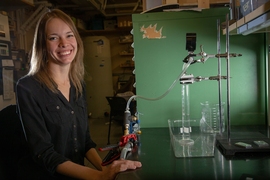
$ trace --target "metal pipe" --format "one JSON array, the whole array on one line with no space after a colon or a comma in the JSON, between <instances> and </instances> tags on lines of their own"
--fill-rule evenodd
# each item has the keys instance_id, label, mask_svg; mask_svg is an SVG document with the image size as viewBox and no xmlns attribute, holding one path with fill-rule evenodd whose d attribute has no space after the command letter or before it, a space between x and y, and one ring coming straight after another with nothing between
<instances>
[{"instance_id":1,"label":"metal pipe","mask_svg":"<svg viewBox=\"0 0 270 180\"><path fill-rule=\"evenodd\" d=\"M230 16L231 18L229 19L233 20L236 19L236 11L235 0L230 0Z\"/></svg>"},{"instance_id":2,"label":"metal pipe","mask_svg":"<svg viewBox=\"0 0 270 180\"><path fill-rule=\"evenodd\" d=\"M105 10L106 9L107 1L108 0L103 0L102 9L103 10Z\"/></svg>"},{"instance_id":3,"label":"metal pipe","mask_svg":"<svg viewBox=\"0 0 270 180\"><path fill-rule=\"evenodd\" d=\"M35 11L32 15L31 13L31 15L21 26L21 28L24 32L25 27L29 25L27 24L32 22L31 21L35 18L33 17L36 17L39 12L40 14L40 12L44 7L44 5L39 5L39 6Z\"/></svg>"},{"instance_id":4,"label":"metal pipe","mask_svg":"<svg viewBox=\"0 0 270 180\"><path fill-rule=\"evenodd\" d=\"M219 132L221 136L223 128L222 115L222 101L221 84L221 59L222 58L218 57L218 88L219 104ZM218 18L217 23L217 33L218 31L217 36L217 53L220 54L220 47L221 49L220 42L220 21Z\"/></svg>"},{"instance_id":5,"label":"metal pipe","mask_svg":"<svg viewBox=\"0 0 270 180\"><path fill-rule=\"evenodd\" d=\"M226 20L226 45L227 61L227 118L228 122L227 122L228 124L227 135L229 145L231 141L230 133L231 129L230 128L230 62L229 45L229 16L227 13Z\"/></svg>"},{"instance_id":6,"label":"metal pipe","mask_svg":"<svg viewBox=\"0 0 270 180\"><path fill-rule=\"evenodd\" d=\"M141 3L141 0L138 0L136 5L134 6L133 11L134 12L135 12Z\"/></svg>"},{"instance_id":7,"label":"metal pipe","mask_svg":"<svg viewBox=\"0 0 270 180\"><path fill-rule=\"evenodd\" d=\"M32 18L32 20L25 29L25 31L27 31L35 24L36 24L40 17L44 15L48 10L48 8L47 7L43 7L43 9L39 12L38 16L37 14L33 20Z\"/></svg>"},{"instance_id":8,"label":"metal pipe","mask_svg":"<svg viewBox=\"0 0 270 180\"><path fill-rule=\"evenodd\" d=\"M98 10L99 10L102 15L105 16L106 16L106 12L105 11L101 9L101 5L99 1L99 5L95 0L86 0L88 1Z\"/></svg>"}]
</instances>

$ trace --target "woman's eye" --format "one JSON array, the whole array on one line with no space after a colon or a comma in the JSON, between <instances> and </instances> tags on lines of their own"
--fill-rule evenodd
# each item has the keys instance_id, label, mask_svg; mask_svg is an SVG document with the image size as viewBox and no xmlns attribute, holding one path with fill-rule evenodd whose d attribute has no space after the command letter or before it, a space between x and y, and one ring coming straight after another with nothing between
<instances>
[{"instance_id":1,"label":"woman's eye","mask_svg":"<svg viewBox=\"0 0 270 180\"><path fill-rule=\"evenodd\" d=\"M54 37L49 37L49 40L56 40L58 38Z\"/></svg>"},{"instance_id":2,"label":"woman's eye","mask_svg":"<svg viewBox=\"0 0 270 180\"><path fill-rule=\"evenodd\" d=\"M74 37L74 35L72 34L68 34L67 37Z\"/></svg>"}]
</instances>

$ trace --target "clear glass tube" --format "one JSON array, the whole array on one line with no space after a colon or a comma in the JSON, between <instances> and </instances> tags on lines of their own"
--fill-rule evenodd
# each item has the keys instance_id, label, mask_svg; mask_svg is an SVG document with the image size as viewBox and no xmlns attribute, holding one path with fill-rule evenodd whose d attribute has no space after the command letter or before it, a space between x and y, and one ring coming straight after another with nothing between
<instances>
[{"instance_id":1,"label":"clear glass tube","mask_svg":"<svg viewBox=\"0 0 270 180\"><path fill-rule=\"evenodd\" d=\"M181 126L180 131L182 134L182 140L180 140L180 144L185 145L190 145L194 144L194 142L190 137L191 130L190 121L190 106L189 89L189 85L187 84L183 84L182 87L182 122L182 128Z\"/></svg>"}]
</instances>

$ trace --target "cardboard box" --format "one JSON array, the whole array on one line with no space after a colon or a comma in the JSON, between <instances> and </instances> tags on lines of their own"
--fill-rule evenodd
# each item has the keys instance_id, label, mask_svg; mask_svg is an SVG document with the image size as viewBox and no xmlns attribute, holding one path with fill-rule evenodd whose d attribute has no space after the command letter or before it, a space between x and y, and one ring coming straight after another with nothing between
<instances>
[{"instance_id":1,"label":"cardboard box","mask_svg":"<svg viewBox=\"0 0 270 180\"><path fill-rule=\"evenodd\" d=\"M104 30L112 30L116 29L117 25L117 24L116 20L104 20Z\"/></svg>"},{"instance_id":2,"label":"cardboard box","mask_svg":"<svg viewBox=\"0 0 270 180\"><path fill-rule=\"evenodd\" d=\"M240 11L243 17L244 16L245 16L259 7L267 2L269 0L240 0Z\"/></svg>"},{"instance_id":3,"label":"cardboard box","mask_svg":"<svg viewBox=\"0 0 270 180\"><path fill-rule=\"evenodd\" d=\"M267 2L269 1L267 0L254 0L253 7L254 7L253 11L254 10Z\"/></svg>"},{"instance_id":4,"label":"cardboard box","mask_svg":"<svg viewBox=\"0 0 270 180\"><path fill-rule=\"evenodd\" d=\"M245 16L254 10L253 4L254 2L254 0L240 0L240 11L243 17L244 16Z\"/></svg>"},{"instance_id":5,"label":"cardboard box","mask_svg":"<svg viewBox=\"0 0 270 180\"><path fill-rule=\"evenodd\" d=\"M124 27L132 27L132 16L118 16L117 19L117 23L119 28Z\"/></svg>"}]
</instances>

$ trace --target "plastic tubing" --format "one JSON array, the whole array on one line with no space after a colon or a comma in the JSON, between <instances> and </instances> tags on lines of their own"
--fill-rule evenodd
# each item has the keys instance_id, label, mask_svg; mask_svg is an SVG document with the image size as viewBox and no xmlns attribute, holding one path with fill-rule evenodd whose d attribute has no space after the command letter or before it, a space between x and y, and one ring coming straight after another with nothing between
<instances>
[{"instance_id":1,"label":"plastic tubing","mask_svg":"<svg viewBox=\"0 0 270 180\"><path fill-rule=\"evenodd\" d=\"M181 73L179 75L174 81L167 91L160 96L156 98L149 98L138 95L134 95L130 97L127 103L126 107L126 111L129 111L129 106L132 100L136 98L140 98L145 100L154 101L159 100L166 96L174 87L177 81L179 81L179 80L185 73L187 69L193 61L193 59L194 58L190 57L188 62L183 64L183 67Z\"/></svg>"}]
</instances>

